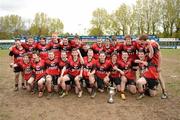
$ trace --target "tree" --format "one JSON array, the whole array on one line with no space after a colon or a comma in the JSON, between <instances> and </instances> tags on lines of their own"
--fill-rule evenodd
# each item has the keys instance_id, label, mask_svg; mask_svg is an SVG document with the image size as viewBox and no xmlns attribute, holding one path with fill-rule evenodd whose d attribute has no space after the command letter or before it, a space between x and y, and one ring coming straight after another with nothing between
<instances>
[{"instance_id":1,"label":"tree","mask_svg":"<svg viewBox=\"0 0 180 120\"><path fill-rule=\"evenodd\" d=\"M130 7L128 5L124 4L123 4L115 11L114 16L114 21L116 22L115 26L114 26L117 31L118 29L118 33L120 33L121 30L122 32L123 35L128 34L128 26L129 28L128 24L132 21L130 21L130 12L131 14Z\"/></svg>"},{"instance_id":2,"label":"tree","mask_svg":"<svg viewBox=\"0 0 180 120\"><path fill-rule=\"evenodd\" d=\"M53 19L49 18L49 34L51 34L53 32L57 32L61 34L63 33L63 30L64 26L60 19L58 18L51 18Z\"/></svg>"},{"instance_id":3,"label":"tree","mask_svg":"<svg viewBox=\"0 0 180 120\"><path fill-rule=\"evenodd\" d=\"M9 36L7 37L10 38L14 36L18 36L22 34L21 33L24 31L25 27L24 22L20 16L16 15L9 15L1 17L0 18L0 32L3 33L4 33L4 38L3 35L2 33L0 37L2 36L4 39L5 36Z\"/></svg>"},{"instance_id":4,"label":"tree","mask_svg":"<svg viewBox=\"0 0 180 120\"><path fill-rule=\"evenodd\" d=\"M97 33L104 33L102 32L106 33L110 23L109 16L106 10L102 8L98 8L94 11L93 12L93 17L91 21L92 27L89 31L91 31L94 30L92 31L101 30Z\"/></svg>"},{"instance_id":5,"label":"tree","mask_svg":"<svg viewBox=\"0 0 180 120\"><path fill-rule=\"evenodd\" d=\"M93 28L89 29L88 33L89 31L89 35L94 36L102 36L103 35L103 31L99 28Z\"/></svg>"},{"instance_id":6,"label":"tree","mask_svg":"<svg viewBox=\"0 0 180 120\"><path fill-rule=\"evenodd\" d=\"M57 32L61 34L63 33L63 30L64 26L60 19L58 18L51 18L46 15L48 14L42 13L36 13L35 17L32 24L31 25L30 30L29 28L29 33L32 35L40 36L41 35L51 35L52 32Z\"/></svg>"},{"instance_id":7,"label":"tree","mask_svg":"<svg viewBox=\"0 0 180 120\"><path fill-rule=\"evenodd\" d=\"M30 34L32 35L36 35L40 36L41 35L47 35L48 33L48 16L44 13L36 13L35 17L31 26L29 30Z\"/></svg>"}]
</instances>

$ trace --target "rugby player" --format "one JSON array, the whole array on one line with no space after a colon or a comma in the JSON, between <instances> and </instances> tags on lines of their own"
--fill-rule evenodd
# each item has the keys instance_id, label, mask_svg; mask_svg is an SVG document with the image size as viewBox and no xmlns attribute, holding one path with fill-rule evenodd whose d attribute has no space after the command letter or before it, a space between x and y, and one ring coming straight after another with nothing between
<instances>
[{"instance_id":1,"label":"rugby player","mask_svg":"<svg viewBox=\"0 0 180 120\"><path fill-rule=\"evenodd\" d=\"M40 57L38 53L33 53L33 57L34 57L32 61L32 64L33 70L35 74L35 81L38 85L38 89L39 93L38 96L39 98L43 96L45 82L46 78L45 80L46 73L45 68L45 61L42 59Z\"/></svg>"},{"instance_id":2,"label":"rugby player","mask_svg":"<svg viewBox=\"0 0 180 120\"><path fill-rule=\"evenodd\" d=\"M10 48L10 51L9 56L11 56L11 61L12 61L10 65L10 67L13 67L14 68L15 78L15 87L14 91L18 91L19 76L21 72L22 78L22 82L21 80L22 88L25 89L26 87L24 83L23 77L23 73L22 70L18 65L18 63L22 60L23 56L23 54L27 53L26 52L24 48L23 48L21 44L20 39L16 39L15 41L15 45Z\"/></svg>"},{"instance_id":3,"label":"rugby player","mask_svg":"<svg viewBox=\"0 0 180 120\"><path fill-rule=\"evenodd\" d=\"M58 92L58 79L60 70L59 69L59 62L58 58L55 58L54 52L50 51L48 53L48 58L45 62L46 70L46 75L47 73L46 78L46 85L48 93L47 99L51 99L49 98L53 95L51 93L52 91L52 86L54 87L53 90L57 92Z\"/></svg>"}]
</instances>

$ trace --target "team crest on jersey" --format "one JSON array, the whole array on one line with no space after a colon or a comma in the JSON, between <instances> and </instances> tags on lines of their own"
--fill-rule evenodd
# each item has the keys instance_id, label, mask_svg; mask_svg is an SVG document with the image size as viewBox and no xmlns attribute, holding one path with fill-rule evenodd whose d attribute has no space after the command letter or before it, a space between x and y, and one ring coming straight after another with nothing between
<instances>
[{"instance_id":1,"label":"team crest on jersey","mask_svg":"<svg viewBox=\"0 0 180 120\"><path fill-rule=\"evenodd\" d=\"M31 68L29 67L28 66L25 70L25 73L27 73L31 72Z\"/></svg>"},{"instance_id":2,"label":"team crest on jersey","mask_svg":"<svg viewBox=\"0 0 180 120\"><path fill-rule=\"evenodd\" d=\"M100 66L100 67L101 72L104 68L103 66Z\"/></svg>"},{"instance_id":3,"label":"team crest on jersey","mask_svg":"<svg viewBox=\"0 0 180 120\"><path fill-rule=\"evenodd\" d=\"M53 63L52 61L51 66L54 67L55 65L54 61Z\"/></svg>"},{"instance_id":4,"label":"team crest on jersey","mask_svg":"<svg viewBox=\"0 0 180 120\"><path fill-rule=\"evenodd\" d=\"M42 51L46 51L46 48L44 47L43 46Z\"/></svg>"},{"instance_id":5,"label":"team crest on jersey","mask_svg":"<svg viewBox=\"0 0 180 120\"><path fill-rule=\"evenodd\" d=\"M36 66L36 70L40 70L42 68L40 66Z\"/></svg>"},{"instance_id":6,"label":"team crest on jersey","mask_svg":"<svg viewBox=\"0 0 180 120\"><path fill-rule=\"evenodd\" d=\"M31 47L30 46L29 51L33 51L33 47Z\"/></svg>"},{"instance_id":7,"label":"team crest on jersey","mask_svg":"<svg viewBox=\"0 0 180 120\"><path fill-rule=\"evenodd\" d=\"M128 53L132 52L130 47L129 49L128 47L127 51Z\"/></svg>"}]
</instances>

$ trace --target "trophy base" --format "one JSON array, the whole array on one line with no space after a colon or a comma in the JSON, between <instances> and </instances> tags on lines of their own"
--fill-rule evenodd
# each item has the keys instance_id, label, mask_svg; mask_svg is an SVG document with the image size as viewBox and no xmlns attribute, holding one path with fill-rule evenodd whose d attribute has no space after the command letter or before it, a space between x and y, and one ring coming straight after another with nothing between
<instances>
[{"instance_id":1,"label":"trophy base","mask_svg":"<svg viewBox=\"0 0 180 120\"><path fill-rule=\"evenodd\" d=\"M112 104L115 102L113 101L109 101L108 99L107 103Z\"/></svg>"}]
</instances>

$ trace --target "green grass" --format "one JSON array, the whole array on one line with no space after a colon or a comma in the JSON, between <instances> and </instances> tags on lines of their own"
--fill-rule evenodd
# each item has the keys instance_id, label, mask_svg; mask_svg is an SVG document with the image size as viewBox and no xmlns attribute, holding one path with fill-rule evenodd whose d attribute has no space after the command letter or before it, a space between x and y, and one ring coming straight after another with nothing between
<instances>
[{"instance_id":1,"label":"green grass","mask_svg":"<svg viewBox=\"0 0 180 120\"><path fill-rule=\"evenodd\" d=\"M8 56L9 50L0 50L0 57Z\"/></svg>"},{"instance_id":2,"label":"green grass","mask_svg":"<svg viewBox=\"0 0 180 120\"><path fill-rule=\"evenodd\" d=\"M180 49L161 49L161 52L163 56L170 57L174 57L172 56L177 57L179 56L180 59Z\"/></svg>"},{"instance_id":3,"label":"green grass","mask_svg":"<svg viewBox=\"0 0 180 120\"><path fill-rule=\"evenodd\" d=\"M177 56L177 55L180 56L180 49L161 49L162 55L169 57L174 56L178 57ZM1 57L4 56L8 55L9 50L0 50L0 55Z\"/></svg>"}]
</instances>

